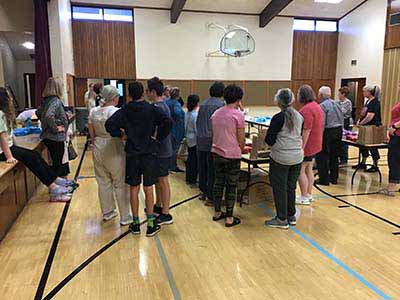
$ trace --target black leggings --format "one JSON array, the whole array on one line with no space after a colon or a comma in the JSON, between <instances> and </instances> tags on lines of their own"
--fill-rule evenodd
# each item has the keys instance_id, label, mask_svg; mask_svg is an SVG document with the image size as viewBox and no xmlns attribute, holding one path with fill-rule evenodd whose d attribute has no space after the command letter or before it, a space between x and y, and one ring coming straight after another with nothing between
<instances>
[{"instance_id":1,"label":"black leggings","mask_svg":"<svg viewBox=\"0 0 400 300\"><path fill-rule=\"evenodd\" d=\"M50 166L45 162L38 152L20 147L14 145L10 148L11 154L12 152L13 157L22 163L33 173L37 176L42 183L48 186L54 182L57 178L57 176ZM0 160L5 161L6 159L4 153L0 153Z\"/></svg>"},{"instance_id":2,"label":"black leggings","mask_svg":"<svg viewBox=\"0 0 400 300\"><path fill-rule=\"evenodd\" d=\"M43 141L50 153L51 158L52 162L52 168L55 173L60 177L64 177L68 175L70 173L69 164L69 163L62 164L62 160L64 155L65 147L65 142L58 142L46 139L43 140Z\"/></svg>"}]
</instances>

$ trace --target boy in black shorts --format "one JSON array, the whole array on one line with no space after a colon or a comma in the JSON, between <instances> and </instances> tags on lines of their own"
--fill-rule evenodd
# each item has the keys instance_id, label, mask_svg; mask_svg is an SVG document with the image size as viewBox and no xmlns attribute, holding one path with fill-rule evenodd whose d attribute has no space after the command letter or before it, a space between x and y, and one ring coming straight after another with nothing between
<instances>
[{"instance_id":1,"label":"boy in black shorts","mask_svg":"<svg viewBox=\"0 0 400 300\"><path fill-rule=\"evenodd\" d=\"M169 134L165 139L160 142L160 150L158 154L158 179L156 186L157 203L154 207L154 213L160 214L159 215L156 220L157 225L168 225L173 223L173 218L169 212L170 200L171 194L169 180L169 173L170 161L172 154L172 146L171 135ZM163 96L164 87L163 82L158 77L154 77L147 81L148 88L147 90L148 98L170 118L172 117L168 106L163 99L162 94Z\"/></svg>"},{"instance_id":2,"label":"boy in black shorts","mask_svg":"<svg viewBox=\"0 0 400 300\"><path fill-rule=\"evenodd\" d=\"M169 135L171 125L171 121L165 113L153 104L146 102L144 98L144 89L142 84L138 82L129 83L129 96L132 100L128 104L118 111L107 120L105 127L112 137L120 137L126 139L126 183L131 186L131 204L134 221L130 226L130 230L135 234L140 234L140 223L138 214L139 208L139 200L138 196L143 177L143 186L146 199L147 229L147 236L153 236L160 230L160 226L156 224L153 209L154 202L153 187L157 180L158 174L158 160L157 158L160 146L160 142Z\"/></svg>"}]
</instances>

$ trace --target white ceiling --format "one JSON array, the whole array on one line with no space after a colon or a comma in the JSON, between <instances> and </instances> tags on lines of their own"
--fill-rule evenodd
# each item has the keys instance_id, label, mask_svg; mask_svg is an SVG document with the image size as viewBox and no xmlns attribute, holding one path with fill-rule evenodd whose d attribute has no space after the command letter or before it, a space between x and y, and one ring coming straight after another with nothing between
<instances>
[{"instance_id":1,"label":"white ceiling","mask_svg":"<svg viewBox=\"0 0 400 300\"><path fill-rule=\"evenodd\" d=\"M364 0L344 0L338 4L316 3L312 0L294 0L288 7L280 13L283 15L334 18L340 18L363 1ZM193 10L209 11L228 12L232 12L253 13L258 14L269 4L271 0L187 0L184 9ZM107 4L131 6L140 6L166 8L170 8L172 4L173 0L75 0L72 2L81 3L86 3Z\"/></svg>"},{"instance_id":2,"label":"white ceiling","mask_svg":"<svg viewBox=\"0 0 400 300\"><path fill-rule=\"evenodd\" d=\"M13 53L16 60L31 60L30 54L34 54L34 50L30 50L21 45L25 42L30 42L34 43L34 35L32 34L23 33L11 32L2 32L2 33L10 47Z\"/></svg>"},{"instance_id":3,"label":"white ceiling","mask_svg":"<svg viewBox=\"0 0 400 300\"><path fill-rule=\"evenodd\" d=\"M283 10L281 14L299 16L318 17L337 18L341 17L361 3L364 0L344 0L339 4L315 3L314 0L295 0L290 4ZM386 1L382 0L380 1Z\"/></svg>"}]
</instances>

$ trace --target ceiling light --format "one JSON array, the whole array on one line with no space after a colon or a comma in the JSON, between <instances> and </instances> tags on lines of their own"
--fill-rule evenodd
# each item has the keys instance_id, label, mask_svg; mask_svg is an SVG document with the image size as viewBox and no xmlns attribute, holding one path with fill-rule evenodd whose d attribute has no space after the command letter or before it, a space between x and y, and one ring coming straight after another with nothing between
<instances>
[{"instance_id":1,"label":"ceiling light","mask_svg":"<svg viewBox=\"0 0 400 300\"><path fill-rule=\"evenodd\" d=\"M337 4L341 3L343 0L314 0L314 2L319 3L324 3Z\"/></svg>"},{"instance_id":2,"label":"ceiling light","mask_svg":"<svg viewBox=\"0 0 400 300\"><path fill-rule=\"evenodd\" d=\"M21 45L24 47L30 50L36 49L35 48L35 44L31 42L25 42Z\"/></svg>"}]
</instances>

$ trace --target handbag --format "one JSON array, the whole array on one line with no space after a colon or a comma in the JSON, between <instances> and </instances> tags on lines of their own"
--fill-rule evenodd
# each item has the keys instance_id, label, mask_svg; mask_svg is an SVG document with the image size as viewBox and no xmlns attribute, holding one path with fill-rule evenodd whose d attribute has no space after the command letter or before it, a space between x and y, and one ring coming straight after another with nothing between
<instances>
[{"instance_id":1,"label":"handbag","mask_svg":"<svg viewBox=\"0 0 400 300\"><path fill-rule=\"evenodd\" d=\"M77 152L75 150L71 141L69 141L68 148L68 158L71 162L71 160L75 160L78 156Z\"/></svg>"}]
</instances>

